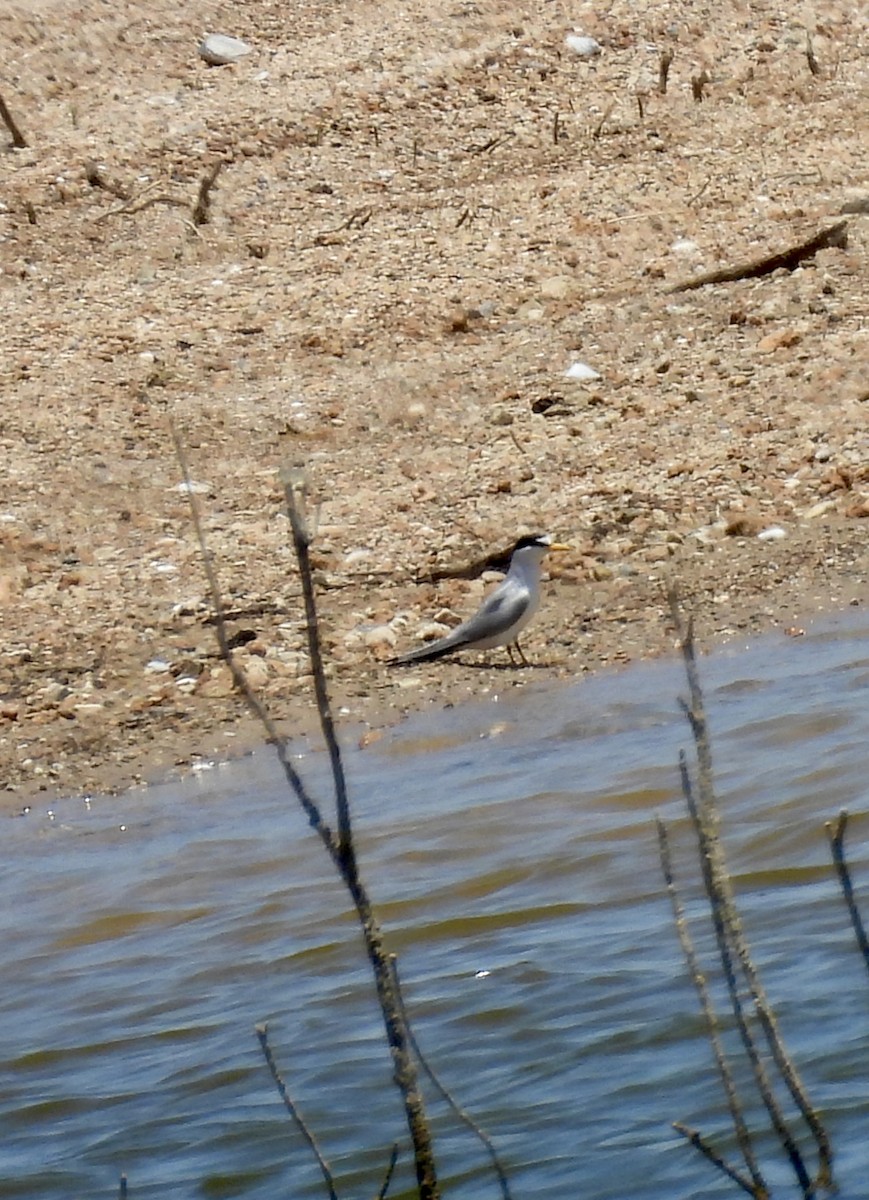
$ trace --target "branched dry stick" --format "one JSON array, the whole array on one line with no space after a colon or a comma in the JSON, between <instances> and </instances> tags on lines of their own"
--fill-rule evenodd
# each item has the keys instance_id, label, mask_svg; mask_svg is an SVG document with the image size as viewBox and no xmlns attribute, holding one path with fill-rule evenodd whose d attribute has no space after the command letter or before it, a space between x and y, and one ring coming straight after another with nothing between
<instances>
[{"instance_id":1,"label":"branched dry stick","mask_svg":"<svg viewBox=\"0 0 869 1200\"><path fill-rule=\"evenodd\" d=\"M733 895L732 884L718 833L718 819L709 735L696 661L691 623L683 620L675 590L670 590L669 598L672 618L681 643L689 687L690 702L681 704L690 725L697 753L698 773L696 801L687 770L683 774L683 787L698 839L704 884L709 900L718 949L737 1026L767 1112L806 1197L814 1196L815 1184L809 1177L801 1154L785 1122L779 1103L773 1092L754 1037L747 1022L735 971L737 963L747 986L769 1050L784 1083L816 1143L819 1157L817 1184L825 1188L832 1187L832 1147L784 1045L773 1010L769 1004L745 939Z\"/></svg>"},{"instance_id":2,"label":"branched dry stick","mask_svg":"<svg viewBox=\"0 0 869 1200\"><path fill-rule=\"evenodd\" d=\"M705 1018L716 1064L725 1094L737 1140L744 1162L750 1173L750 1180L718 1156L713 1157L700 1137L692 1132L689 1140L745 1190L757 1200L764 1200L769 1191L759 1168L744 1115L743 1108L721 1040L719 1023L705 977L698 960L674 877L666 827L661 819L656 817L660 859L681 948ZM687 767L683 753L680 760L684 789ZM674 1128L687 1136L686 1127L674 1122Z\"/></svg>"},{"instance_id":3,"label":"branched dry stick","mask_svg":"<svg viewBox=\"0 0 869 1200\"><path fill-rule=\"evenodd\" d=\"M439 1194L431 1135L410 1049L410 1038L388 953L370 899L359 875L353 844L349 805L322 661L319 630L309 553L311 533L303 506L307 492L304 472L295 468L282 473L295 550L301 577L306 610L306 628L319 716L333 766L339 833L334 845L333 859L351 895L359 918L383 1016L387 1040L392 1054L395 1080L401 1094L413 1146L420 1200L437 1200Z\"/></svg>"},{"instance_id":4,"label":"branched dry stick","mask_svg":"<svg viewBox=\"0 0 869 1200\"><path fill-rule=\"evenodd\" d=\"M745 1190L756 1200L767 1200L768 1192L758 1193L752 1186L751 1182L743 1177L732 1169L709 1144L698 1131L691 1128L680 1122L674 1122L672 1127L697 1149L715 1166Z\"/></svg>"},{"instance_id":5,"label":"branched dry stick","mask_svg":"<svg viewBox=\"0 0 869 1200\"><path fill-rule=\"evenodd\" d=\"M0 116L9 131L12 138L12 145L19 149L26 148L28 144L10 111L2 95L0 95Z\"/></svg>"},{"instance_id":6,"label":"branched dry stick","mask_svg":"<svg viewBox=\"0 0 869 1200\"><path fill-rule=\"evenodd\" d=\"M360 922L367 954L371 965L393 1063L395 1081L401 1094L414 1152L419 1200L440 1200L431 1134L410 1049L408 1035L381 930L368 895L357 870L349 822L349 806L338 819L347 823L342 836L336 836L323 819L318 806L309 794L289 758L287 745L234 659L228 640L221 598L192 486L185 450L174 424L170 422L171 433L184 479L193 522L215 613L215 626L221 657L226 662L236 686L274 744L287 781L349 891ZM303 587L313 590L308 553L309 537L303 514L297 514L293 527L295 549L300 569L307 572ZM308 618L308 638L313 660L322 664L318 621L315 608ZM324 692L325 711L320 706L321 693L318 689L318 708L324 730L332 722L328 693ZM295 504L294 491L291 487L287 493L288 504ZM302 539L296 540L297 523L303 532Z\"/></svg>"},{"instance_id":7,"label":"branched dry stick","mask_svg":"<svg viewBox=\"0 0 869 1200\"><path fill-rule=\"evenodd\" d=\"M330 1169L322 1154L315 1138L291 1097L274 1059L268 1039L268 1031L266 1022L255 1025L255 1031L272 1078L290 1116L298 1128L313 1154L319 1166L324 1179L330 1200L337 1200L333 1177Z\"/></svg>"},{"instance_id":8,"label":"branched dry stick","mask_svg":"<svg viewBox=\"0 0 869 1200\"><path fill-rule=\"evenodd\" d=\"M192 211L192 221L195 227L207 224L210 218L210 194L224 165L222 160L218 160L205 174L200 183L197 198Z\"/></svg>"},{"instance_id":9,"label":"branched dry stick","mask_svg":"<svg viewBox=\"0 0 869 1200\"><path fill-rule=\"evenodd\" d=\"M398 973L398 962L396 954L390 954L390 960L394 978L396 994L400 1002L411 1045L419 1062L431 1081L462 1122L466 1124L481 1142L488 1153L501 1188L503 1200L512 1200L506 1175L490 1137L459 1104L434 1071L421 1049L408 1019Z\"/></svg>"},{"instance_id":10,"label":"branched dry stick","mask_svg":"<svg viewBox=\"0 0 869 1200\"><path fill-rule=\"evenodd\" d=\"M852 923L859 948L869 970L869 940L855 899L853 886L844 850L844 841L848 818L847 810L842 810L834 828L829 821L825 825L830 843L833 860L845 901Z\"/></svg>"}]
</instances>

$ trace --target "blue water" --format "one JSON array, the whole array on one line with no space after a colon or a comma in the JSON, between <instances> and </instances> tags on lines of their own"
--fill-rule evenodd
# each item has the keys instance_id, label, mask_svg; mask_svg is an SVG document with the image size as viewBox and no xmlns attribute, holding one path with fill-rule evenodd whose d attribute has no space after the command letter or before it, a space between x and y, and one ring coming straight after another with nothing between
<instances>
[{"instance_id":1,"label":"blue water","mask_svg":"<svg viewBox=\"0 0 869 1200\"><path fill-rule=\"evenodd\" d=\"M355 918L327 860L265 751L194 778L114 798L77 798L2 821L0 1044L0 1195L48 1200L115 1195L123 1171L135 1198L323 1196L316 1166L284 1112L264 1066L252 1027L263 1019L291 1093L319 1138L344 1197L375 1193L394 1139L403 1145L392 1196L410 1195L412 1177L401 1113ZM516 1197L674 1200L739 1194L671 1131L673 1119L698 1127L730 1155L732 1139L662 884L653 815L666 818L689 913L702 915L696 865L675 766L690 741L675 698L686 690L677 661L642 666L561 688L538 688L406 723L373 747L346 751L361 864L401 969L416 1037L444 1081L496 1141ZM770 640L703 659L725 843L747 931L792 1055L834 1141L842 1197L864 1195L869 1107L869 973L858 954L832 871L823 823L850 810L849 857L869 920L869 834L866 748L869 740L869 628L844 620L820 626L803 639ZM428 1088L444 1194L461 1198L499 1195L481 1148ZM796 1194L779 1154L763 1139L760 1157L778 1196ZM329 797L323 754L304 747L298 764L319 795ZM695 922L698 949L707 952L710 935Z\"/></svg>"}]
</instances>

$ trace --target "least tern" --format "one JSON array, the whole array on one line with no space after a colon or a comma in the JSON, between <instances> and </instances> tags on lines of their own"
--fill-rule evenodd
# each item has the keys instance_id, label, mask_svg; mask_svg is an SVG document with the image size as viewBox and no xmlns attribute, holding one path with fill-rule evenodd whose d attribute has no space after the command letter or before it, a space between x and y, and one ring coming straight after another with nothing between
<instances>
[{"instance_id":1,"label":"least tern","mask_svg":"<svg viewBox=\"0 0 869 1200\"><path fill-rule=\"evenodd\" d=\"M404 665L438 659L446 655L463 650L483 650L506 645L512 662L514 646L523 664L528 665L517 638L534 616L540 604L540 573L542 561L548 551L569 550L570 546L555 542L547 534L519 538L513 549L506 577L486 599L476 614L445 636L415 650L390 660L390 665Z\"/></svg>"}]
</instances>

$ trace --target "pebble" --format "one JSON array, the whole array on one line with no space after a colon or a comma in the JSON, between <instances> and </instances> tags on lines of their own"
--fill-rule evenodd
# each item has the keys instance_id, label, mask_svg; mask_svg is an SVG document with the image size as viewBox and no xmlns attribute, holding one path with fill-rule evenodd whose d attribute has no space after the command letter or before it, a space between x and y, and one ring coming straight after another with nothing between
<instances>
[{"instance_id":1,"label":"pebble","mask_svg":"<svg viewBox=\"0 0 869 1200\"><path fill-rule=\"evenodd\" d=\"M779 526L772 526L762 529L757 535L758 540L769 541L783 540L786 536L785 530Z\"/></svg>"},{"instance_id":2,"label":"pebble","mask_svg":"<svg viewBox=\"0 0 869 1200\"><path fill-rule=\"evenodd\" d=\"M251 46L239 39L221 34L208 34L201 41L198 48L199 55L207 64L213 66L230 65L238 61L251 51Z\"/></svg>"},{"instance_id":3,"label":"pebble","mask_svg":"<svg viewBox=\"0 0 869 1200\"><path fill-rule=\"evenodd\" d=\"M586 58L591 58L596 56L602 52L602 46L594 38L586 36L574 34L568 34L565 39L565 43L567 47L581 57Z\"/></svg>"}]
</instances>

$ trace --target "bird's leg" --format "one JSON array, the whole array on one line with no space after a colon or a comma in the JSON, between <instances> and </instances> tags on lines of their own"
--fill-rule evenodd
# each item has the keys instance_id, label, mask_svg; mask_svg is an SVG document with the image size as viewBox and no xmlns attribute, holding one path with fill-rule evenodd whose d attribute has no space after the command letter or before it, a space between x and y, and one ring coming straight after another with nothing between
<instances>
[{"instance_id":1,"label":"bird's leg","mask_svg":"<svg viewBox=\"0 0 869 1200\"><path fill-rule=\"evenodd\" d=\"M513 661L513 650L514 646L521 664L526 667L530 665L517 638L516 640L512 645L507 648L510 650L511 664Z\"/></svg>"}]
</instances>

